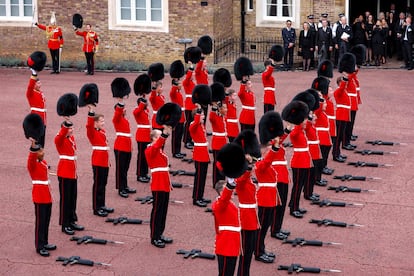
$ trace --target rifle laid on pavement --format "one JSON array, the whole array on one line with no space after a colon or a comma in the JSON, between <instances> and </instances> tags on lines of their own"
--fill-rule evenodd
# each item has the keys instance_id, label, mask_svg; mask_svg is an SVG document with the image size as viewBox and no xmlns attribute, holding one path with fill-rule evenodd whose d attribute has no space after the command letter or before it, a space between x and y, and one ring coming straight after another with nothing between
<instances>
[{"instance_id":1,"label":"rifle laid on pavement","mask_svg":"<svg viewBox=\"0 0 414 276\"><path fill-rule=\"evenodd\" d=\"M138 197L134 200L137 201L138 201L142 204L151 204L153 201L153 196L151 195L147 195L149 196L142 197ZM184 203L183 201L170 199L169 202L178 204L182 204Z\"/></svg>"},{"instance_id":2,"label":"rifle laid on pavement","mask_svg":"<svg viewBox=\"0 0 414 276\"><path fill-rule=\"evenodd\" d=\"M182 256L186 259L190 257L193 259L194 258L201 258L213 260L215 259L215 255L213 254L205 253L201 251L203 250L197 249L193 249L189 251L187 250L180 249L176 251L176 254L181 254L185 256Z\"/></svg>"},{"instance_id":3,"label":"rifle laid on pavement","mask_svg":"<svg viewBox=\"0 0 414 276\"><path fill-rule=\"evenodd\" d=\"M282 243L285 243L292 244L293 247L300 246L314 246L333 245L341 245L341 243L331 242L324 242L317 240L306 240L303 238L296 238L292 240L286 239L284 239Z\"/></svg>"},{"instance_id":4,"label":"rifle laid on pavement","mask_svg":"<svg viewBox=\"0 0 414 276\"><path fill-rule=\"evenodd\" d=\"M342 181L349 181L353 180L358 181L377 180L381 180L381 178L377 177L358 176L355 176L348 174L344 174L346 175L342 175L338 176L339 175L332 177L335 179L340 179Z\"/></svg>"},{"instance_id":5,"label":"rifle laid on pavement","mask_svg":"<svg viewBox=\"0 0 414 276\"><path fill-rule=\"evenodd\" d=\"M386 164L372 163L360 161L356 161L358 162L349 162L346 164L351 165L357 167L391 167L394 165L390 164Z\"/></svg>"},{"instance_id":6,"label":"rifle laid on pavement","mask_svg":"<svg viewBox=\"0 0 414 276\"><path fill-rule=\"evenodd\" d=\"M67 264L72 265L76 264L90 266L98 265L101 266L111 266L111 264L100 262L95 262L90 260L84 259L83 259L79 256L63 257L59 256L56 260L57 261L63 262L62 265L66 266Z\"/></svg>"},{"instance_id":7,"label":"rifle laid on pavement","mask_svg":"<svg viewBox=\"0 0 414 276\"><path fill-rule=\"evenodd\" d=\"M336 202L326 199L322 200L318 199L320 200L314 200L310 203L313 205L319 205L319 207L323 207L325 206L329 207L330 206L337 207L354 206L363 206L363 204L357 203Z\"/></svg>"},{"instance_id":8,"label":"rifle laid on pavement","mask_svg":"<svg viewBox=\"0 0 414 276\"><path fill-rule=\"evenodd\" d=\"M75 236L71 237L70 240L71 241L76 241L77 244L87 244L91 243L96 244L102 244L104 245L108 243L119 244L124 244L124 242L107 240L105 239L101 239L95 238L91 236L86 235L81 237Z\"/></svg>"},{"instance_id":9,"label":"rifle laid on pavement","mask_svg":"<svg viewBox=\"0 0 414 276\"><path fill-rule=\"evenodd\" d=\"M148 221L144 221L140 219L131 219L126 217L120 216L122 217L114 218L108 218L107 217L106 222L111 222L115 225L120 224L147 224L150 222Z\"/></svg>"},{"instance_id":10,"label":"rifle laid on pavement","mask_svg":"<svg viewBox=\"0 0 414 276\"><path fill-rule=\"evenodd\" d=\"M375 192L375 190L363 189L359 188L355 188L344 186L330 186L326 189L331 190L335 190L335 192L352 192L356 193L367 192Z\"/></svg>"},{"instance_id":11,"label":"rifle laid on pavement","mask_svg":"<svg viewBox=\"0 0 414 276\"><path fill-rule=\"evenodd\" d=\"M171 183L171 184L173 188L193 188L193 185L189 184L185 184L174 182Z\"/></svg>"},{"instance_id":12,"label":"rifle laid on pavement","mask_svg":"<svg viewBox=\"0 0 414 276\"><path fill-rule=\"evenodd\" d=\"M369 140L365 142L367 143L365 144L378 145L384 145L388 146L401 145L408 145L405 143L393 142L378 140Z\"/></svg>"},{"instance_id":13,"label":"rifle laid on pavement","mask_svg":"<svg viewBox=\"0 0 414 276\"><path fill-rule=\"evenodd\" d=\"M312 273L331 272L338 273L342 272L340 270L332 269L323 269L315 267L303 267L299 264L291 264L290 266L280 265L278 266L278 270L287 270L288 272L288 274L292 274L294 272L298 273L303 272L308 273Z\"/></svg>"},{"instance_id":14,"label":"rifle laid on pavement","mask_svg":"<svg viewBox=\"0 0 414 276\"><path fill-rule=\"evenodd\" d=\"M398 154L398 152L392 151L388 152L384 151L377 151L365 149L363 150L357 150L353 152L358 153L362 155L376 155L393 154Z\"/></svg>"},{"instance_id":15,"label":"rifle laid on pavement","mask_svg":"<svg viewBox=\"0 0 414 276\"><path fill-rule=\"evenodd\" d=\"M195 176L195 172L190 172L183 170L170 170L169 173L173 175L172 176L180 175L191 176Z\"/></svg>"},{"instance_id":16,"label":"rifle laid on pavement","mask_svg":"<svg viewBox=\"0 0 414 276\"><path fill-rule=\"evenodd\" d=\"M325 219L319 220L315 219L311 219L309 222L309 223L313 223L318 225L319 226L323 225L326 226L346 227L363 227L363 225L357 224L350 224L343 222L334 221L330 219Z\"/></svg>"}]
</instances>

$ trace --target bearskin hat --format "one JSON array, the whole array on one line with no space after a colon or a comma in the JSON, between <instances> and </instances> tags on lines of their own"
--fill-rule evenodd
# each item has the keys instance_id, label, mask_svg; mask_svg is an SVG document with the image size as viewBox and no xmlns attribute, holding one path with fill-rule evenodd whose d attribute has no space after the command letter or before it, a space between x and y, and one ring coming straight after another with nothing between
<instances>
[{"instance_id":1,"label":"bearskin hat","mask_svg":"<svg viewBox=\"0 0 414 276\"><path fill-rule=\"evenodd\" d=\"M122 98L125 96L129 95L129 94L131 90L128 80L122 77L118 77L113 80L111 84L111 88L112 94L114 98Z\"/></svg>"},{"instance_id":2,"label":"bearskin hat","mask_svg":"<svg viewBox=\"0 0 414 276\"><path fill-rule=\"evenodd\" d=\"M291 102L283 108L282 112L282 116L283 120L284 120L295 125L299 125L300 124L307 118L309 114L309 110L308 106L304 102L295 100Z\"/></svg>"},{"instance_id":3,"label":"bearskin hat","mask_svg":"<svg viewBox=\"0 0 414 276\"><path fill-rule=\"evenodd\" d=\"M217 155L217 160L216 165L223 174L228 177L235 178L240 177L246 170L248 166L243 149L238 144L232 143L228 143L220 149Z\"/></svg>"},{"instance_id":4,"label":"bearskin hat","mask_svg":"<svg viewBox=\"0 0 414 276\"><path fill-rule=\"evenodd\" d=\"M344 53L339 62L338 70L340 73L344 72L348 73L352 73L355 72L356 59L354 54L347 52L348 53Z\"/></svg>"},{"instance_id":5,"label":"bearskin hat","mask_svg":"<svg viewBox=\"0 0 414 276\"><path fill-rule=\"evenodd\" d=\"M357 44L351 48L350 52L355 55L356 60L356 64L359 66L360 66L365 63L366 57L366 46L362 44Z\"/></svg>"},{"instance_id":6,"label":"bearskin hat","mask_svg":"<svg viewBox=\"0 0 414 276\"><path fill-rule=\"evenodd\" d=\"M309 93L314 97L315 101L315 103L312 109L309 110L314 111L318 109L319 109L320 105L320 97L318 91L317 91L314 89L307 89L305 92Z\"/></svg>"},{"instance_id":7,"label":"bearskin hat","mask_svg":"<svg viewBox=\"0 0 414 276\"><path fill-rule=\"evenodd\" d=\"M79 107L83 107L89 104L91 104L95 105L99 100L99 91L97 85L94 83L88 83L84 85L83 85L81 89L80 88L79 99Z\"/></svg>"},{"instance_id":8,"label":"bearskin hat","mask_svg":"<svg viewBox=\"0 0 414 276\"><path fill-rule=\"evenodd\" d=\"M47 58L45 53L41 51L35 51L28 57L27 61L27 65L31 68L37 71L41 71L44 69L46 62Z\"/></svg>"},{"instance_id":9,"label":"bearskin hat","mask_svg":"<svg viewBox=\"0 0 414 276\"><path fill-rule=\"evenodd\" d=\"M279 113L272 111L267 111L261 118L259 122L259 131L260 143L265 146L268 142L276 137L280 136L284 133L284 129L282 119Z\"/></svg>"},{"instance_id":10,"label":"bearskin hat","mask_svg":"<svg viewBox=\"0 0 414 276\"><path fill-rule=\"evenodd\" d=\"M211 37L207 35L203 35L205 36L200 37L198 41L197 46L201 49L203 54L206 55L207 55L211 54L213 46L213 42Z\"/></svg>"},{"instance_id":11,"label":"bearskin hat","mask_svg":"<svg viewBox=\"0 0 414 276\"><path fill-rule=\"evenodd\" d=\"M278 62L281 61L284 56L284 50L282 46L278 45L273 45L270 50L269 53L269 58L273 59L273 60Z\"/></svg>"},{"instance_id":12,"label":"bearskin hat","mask_svg":"<svg viewBox=\"0 0 414 276\"><path fill-rule=\"evenodd\" d=\"M195 105L197 103L201 105L206 105L211 104L212 98L212 93L211 89L208 85L200 84L195 86L192 92L192 101Z\"/></svg>"},{"instance_id":13,"label":"bearskin hat","mask_svg":"<svg viewBox=\"0 0 414 276\"><path fill-rule=\"evenodd\" d=\"M243 76L249 76L254 74L253 66L250 60L246 57L239 57L236 61L234 65L234 73L236 77L236 79L240 81L240 79L241 81Z\"/></svg>"},{"instance_id":14,"label":"bearskin hat","mask_svg":"<svg viewBox=\"0 0 414 276\"><path fill-rule=\"evenodd\" d=\"M76 27L77 28L82 28L83 24L83 19L81 15L77 13L73 15L72 20L72 25Z\"/></svg>"},{"instance_id":15,"label":"bearskin hat","mask_svg":"<svg viewBox=\"0 0 414 276\"><path fill-rule=\"evenodd\" d=\"M330 80L324 77L318 77L313 80L311 88L316 89L314 90L320 91L323 95L327 95L328 93L329 88Z\"/></svg>"},{"instance_id":16,"label":"bearskin hat","mask_svg":"<svg viewBox=\"0 0 414 276\"><path fill-rule=\"evenodd\" d=\"M192 46L187 48L184 53L184 57L185 63L188 63L189 61L194 64L198 63L201 59L201 57L202 51L200 47L196 47Z\"/></svg>"},{"instance_id":17,"label":"bearskin hat","mask_svg":"<svg viewBox=\"0 0 414 276\"><path fill-rule=\"evenodd\" d=\"M149 94L151 91L151 79L146 73L140 75L135 79L134 84L134 93L138 96L145 94Z\"/></svg>"},{"instance_id":18,"label":"bearskin hat","mask_svg":"<svg viewBox=\"0 0 414 276\"><path fill-rule=\"evenodd\" d=\"M34 113L30 113L24 118L23 123L23 128L25 136L27 139L31 137L37 141L44 134L45 128L44 123L42 119L38 114Z\"/></svg>"},{"instance_id":19,"label":"bearskin hat","mask_svg":"<svg viewBox=\"0 0 414 276\"><path fill-rule=\"evenodd\" d=\"M249 129L244 129L246 130L241 131L237 137L233 140L233 143L235 143L242 147L245 153L250 155L251 156L256 158L260 158L261 154L260 147L257 136L253 130Z\"/></svg>"},{"instance_id":20,"label":"bearskin hat","mask_svg":"<svg viewBox=\"0 0 414 276\"><path fill-rule=\"evenodd\" d=\"M184 76L185 72L184 67L184 65L181 60L177 60L172 63L171 63L169 71L171 78L175 78L178 79Z\"/></svg>"},{"instance_id":21,"label":"bearskin hat","mask_svg":"<svg viewBox=\"0 0 414 276\"><path fill-rule=\"evenodd\" d=\"M219 82L223 84L225 86L223 87L229 88L232 84L232 80L230 72L227 69L223 68L218 68L214 73L213 78L213 82Z\"/></svg>"},{"instance_id":22,"label":"bearskin hat","mask_svg":"<svg viewBox=\"0 0 414 276\"><path fill-rule=\"evenodd\" d=\"M214 82L210 87L212 95L212 99L210 100L213 102L220 102L224 100L225 96L225 89L222 83L218 82Z\"/></svg>"},{"instance_id":23,"label":"bearskin hat","mask_svg":"<svg viewBox=\"0 0 414 276\"><path fill-rule=\"evenodd\" d=\"M334 66L332 62L329 60L324 60L319 64L317 73L318 77L334 78L333 77L333 70Z\"/></svg>"},{"instance_id":24,"label":"bearskin hat","mask_svg":"<svg viewBox=\"0 0 414 276\"><path fill-rule=\"evenodd\" d=\"M149 66L148 73L149 76L153 82L161 80L164 78L164 67L162 63L154 63Z\"/></svg>"},{"instance_id":25,"label":"bearskin hat","mask_svg":"<svg viewBox=\"0 0 414 276\"><path fill-rule=\"evenodd\" d=\"M77 112L78 102L78 98L76 94L72 93L66 93L59 98L57 102L57 114L60 116L72 116L76 114Z\"/></svg>"},{"instance_id":26,"label":"bearskin hat","mask_svg":"<svg viewBox=\"0 0 414 276\"><path fill-rule=\"evenodd\" d=\"M305 91L297 94L292 100L293 101L301 101L307 104L309 111L314 110L315 102L315 98L312 94L307 91Z\"/></svg>"},{"instance_id":27,"label":"bearskin hat","mask_svg":"<svg viewBox=\"0 0 414 276\"><path fill-rule=\"evenodd\" d=\"M181 108L178 104L170 102L165 104L157 111L156 118L156 120L157 124L162 125L166 125L170 126L174 128L178 123L181 117L182 113Z\"/></svg>"}]
</instances>

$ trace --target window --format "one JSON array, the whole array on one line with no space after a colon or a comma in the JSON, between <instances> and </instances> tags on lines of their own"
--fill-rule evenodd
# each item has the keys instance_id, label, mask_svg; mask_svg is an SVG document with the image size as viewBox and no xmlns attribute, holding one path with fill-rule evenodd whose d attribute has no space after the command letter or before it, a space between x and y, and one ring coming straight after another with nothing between
<instances>
[{"instance_id":1,"label":"window","mask_svg":"<svg viewBox=\"0 0 414 276\"><path fill-rule=\"evenodd\" d=\"M294 0L266 0L266 16L273 17L283 17L287 19L293 17L294 5Z\"/></svg>"},{"instance_id":2,"label":"window","mask_svg":"<svg viewBox=\"0 0 414 276\"><path fill-rule=\"evenodd\" d=\"M0 20L26 21L31 21L34 9L34 5L33 0L0 0Z\"/></svg>"},{"instance_id":3,"label":"window","mask_svg":"<svg viewBox=\"0 0 414 276\"><path fill-rule=\"evenodd\" d=\"M294 23L293 26L296 27L295 23L296 24L300 24L300 22L296 22L295 18L300 18L300 0L256 0L256 26L261 27L284 27L286 20L290 20Z\"/></svg>"},{"instance_id":4,"label":"window","mask_svg":"<svg viewBox=\"0 0 414 276\"><path fill-rule=\"evenodd\" d=\"M109 21L110 29L119 29L137 31L168 31L168 0L118 0L114 1L109 1Z\"/></svg>"},{"instance_id":5,"label":"window","mask_svg":"<svg viewBox=\"0 0 414 276\"><path fill-rule=\"evenodd\" d=\"M246 11L251 12L249 11L253 11L254 5L253 0L246 0Z\"/></svg>"}]
</instances>

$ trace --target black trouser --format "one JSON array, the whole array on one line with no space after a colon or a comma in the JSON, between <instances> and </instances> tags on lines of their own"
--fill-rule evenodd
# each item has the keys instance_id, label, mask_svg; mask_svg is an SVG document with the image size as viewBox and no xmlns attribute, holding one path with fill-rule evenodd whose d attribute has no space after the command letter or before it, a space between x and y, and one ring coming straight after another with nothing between
<instances>
[{"instance_id":1,"label":"black trouser","mask_svg":"<svg viewBox=\"0 0 414 276\"><path fill-rule=\"evenodd\" d=\"M218 266L219 271L218 275L221 276L233 276L235 271L237 259L237 257L230 256L226 256L220 255L217 254Z\"/></svg>"},{"instance_id":2,"label":"black trouser","mask_svg":"<svg viewBox=\"0 0 414 276\"><path fill-rule=\"evenodd\" d=\"M58 177L60 197L60 204L59 223L62 227L62 228L70 226L71 223L77 221L76 207L77 197L77 179L73 179Z\"/></svg>"},{"instance_id":3,"label":"black trouser","mask_svg":"<svg viewBox=\"0 0 414 276\"><path fill-rule=\"evenodd\" d=\"M181 153L181 141L183 136L184 124L185 123L178 123L172 131L172 137L171 141L172 153L173 154Z\"/></svg>"},{"instance_id":4,"label":"black trouser","mask_svg":"<svg viewBox=\"0 0 414 276\"><path fill-rule=\"evenodd\" d=\"M206 121L208 117L207 114L208 116L208 106L209 105L205 106L204 105L200 107L202 108L204 114L204 118L203 122L204 126L206 125Z\"/></svg>"},{"instance_id":5,"label":"black trouser","mask_svg":"<svg viewBox=\"0 0 414 276\"><path fill-rule=\"evenodd\" d=\"M59 72L59 49L50 49L51 59L52 57L52 63L53 71L55 72Z\"/></svg>"},{"instance_id":6,"label":"black trouser","mask_svg":"<svg viewBox=\"0 0 414 276\"><path fill-rule=\"evenodd\" d=\"M399 60L403 60L403 43L401 39L396 39L395 44L396 44L396 48L397 58Z\"/></svg>"},{"instance_id":7,"label":"black trouser","mask_svg":"<svg viewBox=\"0 0 414 276\"><path fill-rule=\"evenodd\" d=\"M321 152L323 163L322 169L326 167L327 167L327 161L329 154L329 152L332 146L330 146L320 145ZM332 139L334 138L333 136Z\"/></svg>"},{"instance_id":8,"label":"black trouser","mask_svg":"<svg viewBox=\"0 0 414 276\"><path fill-rule=\"evenodd\" d=\"M348 52L348 46L346 42L341 42L339 43L338 56L338 61L337 66L339 66L339 62L344 54Z\"/></svg>"},{"instance_id":9,"label":"black trouser","mask_svg":"<svg viewBox=\"0 0 414 276\"><path fill-rule=\"evenodd\" d=\"M44 131L43 133L39 138L37 142L43 147L41 148L44 148L45 142L46 126L44 127Z\"/></svg>"},{"instance_id":10,"label":"black trouser","mask_svg":"<svg viewBox=\"0 0 414 276\"><path fill-rule=\"evenodd\" d=\"M207 173L209 162L204 162L194 161L195 171L194 182L192 199L193 197L193 202L202 199L204 195L204 191L205 187Z\"/></svg>"},{"instance_id":11,"label":"black trouser","mask_svg":"<svg viewBox=\"0 0 414 276\"><path fill-rule=\"evenodd\" d=\"M288 191L288 187L289 189L288 183L278 182L277 185L278 193L280 197L281 201L281 205L276 206L276 208L273 220L271 227L271 233L273 236L280 232L283 222L284 215L287 203Z\"/></svg>"},{"instance_id":12,"label":"black trouser","mask_svg":"<svg viewBox=\"0 0 414 276\"><path fill-rule=\"evenodd\" d=\"M236 137L232 137L228 136L227 138L228 138L229 143L233 142Z\"/></svg>"},{"instance_id":13,"label":"black trouser","mask_svg":"<svg viewBox=\"0 0 414 276\"><path fill-rule=\"evenodd\" d=\"M309 169L309 176L307 180L304 184L304 190L303 188L304 193L304 197L305 199L309 199L309 198L313 193L315 181L315 168L314 166ZM314 161L313 159L312 161Z\"/></svg>"},{"instance_id":14,"label":"black trouser","mask_svg":"<svg viewBox=\"0 0 414 276\"><path fill-rule=\"evenodd\" d=\"M191 123L193 120L192 110L185 110L185 117L186 121L185 121L183 137L183 141L185 144L193 142L191 136L189 132L189 127Z\"/></svg>"},{"instance_id":15,"label":"black trouser","mask_svg":"<svg viewBox=\"0 0 414 276\"><path fill-rule=\"evenodd\" d=\"M347 122L345 129L345 145L346 145L350 144L351 140L351 137L353 133L353 131L355 120L356 115L357 111L355 110L351 110L350 115L350 120L351 121Z\"/></svg>"},{"instance_id":16,"label":"black trouser","mask_svg":"<svg viewBox=\"0 0 414 276\"><path fill-rule=\"evenodd\" d=\"M324 162L322 158L320 159L313 160L314 170L314 176L315 182L321 180L322 172L322 171L324 167Z\"/></svg>"},{"instance_id":17,"label":"black trouser","mask_svg":"<svg viewBox=\"0 0 414 276\"><path fill-rule=\"evenodd\" d=\"M240 123L240 129L241 127L240 131L242 131L246 129L249 129L253 131L255 130L255 124L251 125L252 124L246 124Z\"/></svg>"},{"instance_id":18,"label":"black trouser","mask_svg":"<svg viewBox=\"0 0 414 276\"><path fill-rule=\"evenodd\" d=\"M34 203L35 209L35 246L36 250L40 250L41 249L46 245L48 244L48 235L50 220L52 209L52 203Z\"/></svg>"},{"instance_id":19,"label":"black trouser","mask_svg":"<svg viewBox=\"0 0 414 276\"><path fill-rule=\"evenodd\" d=\"M290 47L292 48L285 48L284 55L284 65L289 69L291 69L293 66L293 61L294 47Z\"/></svg>"},{"instance_id":20,"label":"black trouser","mask_svg":"<svg viewBox=\"0 0 414 276\"><path fill-rule=\"evenodd\" d=\"M289 201L290 212L297 211L299 210L299 206L300 196L303 188L305 184L309 181L310 169L311 168L292 168L292 180L293 182L291 196L290 203Z\"/></svg>"},{"instance_id":21,"label":"black trouser","mask_svg":"<svg viewBox=\"0 0 414 276\"><path fill-rule=\"evenodd\" d=\"M264 113L268 112L269 111L274 111L275 107L273 104L264 104Z\"/></svg>"},{"instance_id":22,"label":"black trouser","mask_svg":"<svg viewBox=\"0 0 414 276\"><path fill-rule=\"evenodd\" d=\"M130 152L121 151L117 150L114 150L115 155L116 171L115 179L116 181L116 190L117 188L120 192L121 191L125 190L128 186L128 172L130 164L132 153Z\"/></svg>"},{"instance_id":23,"label":"black trouser","mask_svg":"<svg viewBox=\"0 0 414 276\"><path fill-rule=\"evenodd\" d=\"M148 166L147 161L145 155L145 150L149 144L149 142L137 142L137 169L136 173L137 177L142 176L147 176L148 174Z\"/></svg>"},{"instance_id":24,"label":"black trouser","mask_svg":"<svg viewBox=\"0 0 414 276\"><path fill-rule=\"evenodd\" d=\"M272 224L273 219L275 210L276 210L276 206L274 207L268 207L258 206L258 215L259 223L261 227L258 231L257 239L254 253L256 257L258 257L265 253L265 245L264 243L265 237L269 228Z\"/></svg>"},{"instance_id":25,"label":"black trouser","mask_svg":"<svg viewBox=\"0 0 414 276\"><path fill-rule=\"evenodd\" d=\"M86 61L87 63L87 67L88 73L94 73L94 52L85 52Z\"/></svg>"},{"instance_id":26,"label":"black trouser","mask_svg":"<svg viewBox=\"0 0 414 276\"><path fill-rule=\"evenodd\" d=\"M169 199L169 192L157 191L152 191L153 201L153 207L151 213L150 223L151 237L152 240L159 240L165 229L167 213L168 209Z\"/></svg>"},{"instance_id":27,"label":"black trouser","mask_svg":"<svg viewBox=\"0 0 414 276\"><path fill-rule=\"evenodd\" d=\"M109 167L92 166L93 170L93 178L94 176L92 195L93 210L96 211L105 206L105 196L106 192L105 191L106 189Z\"/></svg>"},{"instance_id":28,"label":"black trouser","mask_svg":"<svg viewBox=\"0 0 414 276\"><path fill-rule=\"evenodd\" d=\"M242 228L241 232L242 252L239 257L238 273L236 274L239 276L249 276L250 274L250 267L254 250L256 245L257 236L258 230L243 230Z\"/></svg>"},{"instance_id":29,"label":"black trouser","mask_svg":"<svg viewBox=\"0 0 414 276\"><path fill-rule=\"evenodd\" d=\"M412 44L407 41L403 41L402 46L402 51L405 64L408 68L414 68L413 64L412 51Z\"/></svg>"},{"instance_id":30,"label":"black trouser","mask_svg":"<svg viewBox=\"0 0 414 276\"><path fill-rule=\"evenodd\" d=\"M332 149L333 158L338 158L341 153L341 144L344 145L345 145L345 130L347 122L348 121L344 121L336 120L336 125L337 135L335 140L334 138L333 151Z\"/></svg>"},{"instance_id":31,"label":"black trouser","mask_svg":"<svg viewBox=\"0 0 414 276\"><path fill-rule=\"evenodd\" d=\"M212 172L213 188L215 188L216 184L219 180L224 180L225 178L225 177L220 171L217 167L216 165L217 159L217 157L219 150L213 150L213 161Z\"/></svg>"}]
</instances>

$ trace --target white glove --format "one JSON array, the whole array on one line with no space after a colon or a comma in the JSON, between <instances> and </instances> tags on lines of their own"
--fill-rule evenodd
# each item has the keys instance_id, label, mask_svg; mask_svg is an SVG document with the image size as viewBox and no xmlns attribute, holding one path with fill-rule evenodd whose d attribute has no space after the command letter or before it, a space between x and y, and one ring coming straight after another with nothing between
<instances>
[{"instance_id":1,"label":"white glove","mask_svg":"<svg viewBox=\"0 0 414 276\"><path fill-rule=\"evenodd\" d=\"M30 69L31 71L33 76L37 76L37 71L31 68Z\"/></svg>"},{"instance_id":2,"label":"white glove","mask_svg":"<svg viewBox=\"0 0 414 276\"><path fill-rule=\"evenodd\" d=\"M227 182L230 184L234 184L234 178L227 177Z\"/></svg>"}]
</instances>

